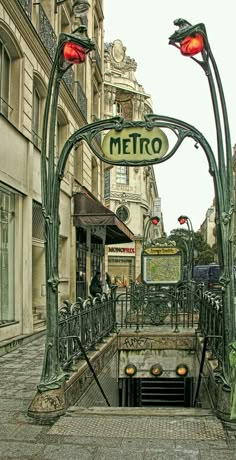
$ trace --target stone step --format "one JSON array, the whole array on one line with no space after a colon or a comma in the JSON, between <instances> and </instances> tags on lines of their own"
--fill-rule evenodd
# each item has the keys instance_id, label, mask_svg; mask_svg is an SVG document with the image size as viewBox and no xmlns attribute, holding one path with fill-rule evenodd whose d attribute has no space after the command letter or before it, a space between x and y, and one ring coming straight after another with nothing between
<instances>
[{"instance_id":1,"label":"stone step","mask_svg":"<svg viewBox=\"0 0 236 460\"><path fill-rule=\"evenodd\" d=\"M46 325L46 320L44 319L38 319L35 321L34 319L33 324L34 330L43 329L45 329Z\"/></svg>"},{"instance_id":2,"label":"stone step","mask_svg":"<svg viewBox=\"0 0 236 460\"><path fill-rule=\"evenodd\" d=\"M72 406L67 409L67 413L71 416L75 417L86 416L98 415L105 416L138 416L136 417L145 416L158 416L173 417L177 416L184 417L199 417L214 416L214 412L210 409L188 408L178 408L164 407L160 408L144 407L104 407L92 407L88 408L77 406Z\"/></svg>"}]
</instances>

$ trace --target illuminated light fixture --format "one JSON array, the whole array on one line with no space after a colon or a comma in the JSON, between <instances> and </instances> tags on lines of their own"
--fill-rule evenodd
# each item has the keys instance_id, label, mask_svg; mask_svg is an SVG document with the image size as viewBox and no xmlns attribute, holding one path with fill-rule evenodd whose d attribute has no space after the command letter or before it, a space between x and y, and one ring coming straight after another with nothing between
<instances>
[{"instance_id":1,"label":"illuminated light fixture","mask_svg":"<svg viewBox=\"0 0 236 460\"><path fill-rule=\"evenodd\" d=\"M132 364L128 364L125 368L125 370L124 370L126 375L131 377L135 375L137 371L137 370L136 366Z\"/></svg>"},{"instance_id":2,"label":"illuminated light fixture","mask_svg":"<svg viewBox=\"0 0 236 460\"><path fill-rule=\"evenodd\" d=\"M154 225L158 225L160 221L159 217L157 216L155 216L151 218L151 223Z\"/></svg>"},{"instance_id":3,"label":"illuminated light fixture","mask_svg":"<svg viewBox=\"0 0 236 460\"><path fill-rule=\"evenodd\" d=\"M187 222L187 218L188 217L184 216L181 215L178 219L178 220L180 224L181 225L185 224Z\"/></svg>"},{"instance_id":4,"label":"illuminated light fixture","mask_svg":"<svg viewBox=\"0 0 236 460\"><path fill-rule=\"evenodd\" d=\"M188 371L188 366L184 364L181 364L176 367L176 374L181 377L185 377L188 374L189 370Z\"/></svg>"},{"instance_id":5,"label":"illuminated light fixture","mask_svg":"<svg viewBox=\"0 0 236 460\"><path fill-rule=\"evenodd\" d=\"M150 369L150 373L154 376L158 376L162 375L163 371L163 369L161 365L159 364L155 364L153 365L152 365Z\"/></svg>"},{"instance_id":6,"label":"illuminated light fixture","mask_svg":"<svg viewBox=\"0 0 236 460\"><path fill-rule=\"evenodd\" d=\"M187 56L193 56L199 53L203 50L204 46L204 42L203 37L201 34L196 34L189 36L185 37L180 43L180 50L182 55Z\"/></svg>"},{"instance_id":7,"label":"illuminated light fixture","mask_svg":"<svg viewBox=\"0 0 236 460\"><path fill-rule=\"evenodd\" d=\"M85 62L86 58L86 50L82 47L81 46L71 42L67 42L64 46L63 51L63 55L65 60L70 62L74 64L77 64Z\"/></svg>"}]
</instances>

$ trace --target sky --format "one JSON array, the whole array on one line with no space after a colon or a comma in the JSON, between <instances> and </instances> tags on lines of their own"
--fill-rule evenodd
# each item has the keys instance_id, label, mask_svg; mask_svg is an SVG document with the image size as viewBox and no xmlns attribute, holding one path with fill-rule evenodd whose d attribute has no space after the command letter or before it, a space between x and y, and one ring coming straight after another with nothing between
<instances>
[{"instance_id":1,"label":"sky","mask_svg":"<svg viewBox=\"0 0 236 460\"><path fill-rule=\"evenodd\" d=\"M120 39L126 48L126 53L137 62L136 80L143 86L146 93L150 94L153 104L153 113L174 117L194 125L206 138L215 153L216 151L216 136L213 111L207 77L201 67L188 57L184 57L175 47L168 44L168 38L178 29L173 23L176 18L184 18L193 25L201 22L205 24L210 45L220 74L226 101L230 127L232 148L236 143L236 82L234 70L236 57L235 48L235 0L226 0L220 3L213 0L199 0L193 3L188 0L169 0L165 2L158 0L104 0L104 16L105 42L112 42L116 39ZM201 148L195 149L193 139L186 139L171 159L154 166L159 195L161 199L165 231L169 234L172 228L179 228L178 217L182 214L187 215L191 220L194 231L198 230L206 215L207 210L212 204L214 196L214 191L212 179L208 171L208 163L204 152Z\"/></svg>"}]
</instances>

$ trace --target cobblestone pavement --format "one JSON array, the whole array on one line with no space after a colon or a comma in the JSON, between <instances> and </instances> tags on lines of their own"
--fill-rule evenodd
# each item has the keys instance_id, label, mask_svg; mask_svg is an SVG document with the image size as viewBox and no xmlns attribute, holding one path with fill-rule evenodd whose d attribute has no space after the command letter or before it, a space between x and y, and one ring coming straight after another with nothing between
<instances>
[{"instance_id":1,"label":"cobblestone pavement","mask_svg":"<svg viewBox=\"0 0 236 460\"><path fill-rule=\"evenodd\" d=\"M155 415L153 411L134 409L111 408L87 409L76 407L69 409L66 416L62 417L52 426L40 426L27 416L27 409L36 392L36 386L39 381L42 364L44 345L44 337L21 347L12 352L0 357L0 460L99 460L168 460L236 460L236 431L226 431L220 421L211 414L205 415L199 411L160 411L159 415Z\"/></svg>"}]
</instances>

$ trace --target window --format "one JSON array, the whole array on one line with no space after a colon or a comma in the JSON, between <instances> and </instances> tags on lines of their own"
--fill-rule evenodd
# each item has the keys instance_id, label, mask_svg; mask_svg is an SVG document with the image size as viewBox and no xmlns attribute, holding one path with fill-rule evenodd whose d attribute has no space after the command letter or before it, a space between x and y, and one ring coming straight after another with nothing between
<instances>
[{"instance_id":1,"label":"window","mask_svg":"<svg viewBox=\"0 0 236 460\"><path fill-rule=\"evenodd\" d=\"M117 166L116 169L116 182L122 184L126 184L126 186L129 182L128 169L128 167L124 166Z\"/></svg>"},{"instance_id":2,"label":"window","mask_svg":"<svg viewBox=\"0 0 236 460\"><path fill-rule=\"evenodd\" d=\"M59 109L57 113L57 117L56 134L56 154L58 158L64 145L68 137L68 121L66 116L64 112L60 109Z\"/></svg>"},{"instance_id":3,"label":"window","mask_svg":"<svg viewBox=\"0 0 236 460\"><path fill-rule=\"evenodd\" d=\"M14 227L15 205L15 195L6 189L0 188L0 326L13 322L15 320L14 301Z\"/></svg>"},{"instance_id":4,"label":"window","mask_svg":"<svg viewBox=\"0 0 236 460\"><path fill-rule=\"evenodd\" d=\"M119 218L120 220L124 222L128 220L129 216L129 211L127 207L123 205L121 206L119 206L116 212L116 214Z\"/></svg>"},{"instance_id":5,"label":"window","mask_svg":"<svg viewBox=\"0 0 236 460\"><path fill-rule=\"evenodd\" d=\"M35 75L33 79L33 90L32 113L32 139L35 146L40 149L41 147L42 131L42 127L44 107L44 103L46 95L46 87L39 76Z\"/></svg>"},{"instance_id":6,"label":"window","mask_svg":"<svg viewBox=\"0 0 236 460\"><path fill-rule=\"evenodd\" d=\"M34 88L33 93L33 125L32 129L33 133L33 142L36 147L39 147L40 143L40 139L39 135L40 131L40 96L38 91L37 88Z\"/></svg>"},{"instance_id":7,"label":"window","mask_svg":"<svg viewBox=\"0 0 236 460\"><path fill-rule=\"evenodd\" d=\"M1 113L7 117L8 119L9 115L9 111L10 107L9 103L10 95L10 57L4 44L0 41L0 109Z\"/></svg>"},{"instance_id":8,"label":"window","mask_svg":"<svg viewBox=\"0 0 236 460\"><path fill-rule=\"evenodd\" d=\"M97 197L98 197L98 166L97 162L95 158L92 158L92 168L91 175L92 187L91 187L93 195Z\"/></svg>"},{"instance_id":9,"label":"window","mask_svg":"<svg viewBox=\"0 0 236 460\"><path fill-rule=\"evenodd\" d=\"M22 78L23 53L21 49L17 38L6 24L0 21L0 112L13 124L19 129L22 127L19 124L21 119L20 114L20 109L22 102L22 98L20 97L20 93Z\"/></svg>"},{"instance_id":10,"label":"window","mask_svg":"<svg viewBox=\"0 0 236 460\"><path fill-rule=\"evenodd\" d=\"M91 273L93 277L98 269L99 270L101 271L103 255L104 255L103 243L102 240L94 235L92 235L91 240Z\"/></svg>"},{"instance_id":11,"label":"window","mask_svg":"<svg viewBox=\"0 0 236 460\"><path fill-rule=\"evenodd\" d=\"M114 116L123 116L122 104L119 102L115 102L113 103L112 114Z\"/></svg>"},{"instance_id":12,"label":"window","mask_svg":"<svg viewBox=\"0 0 236 460\"><path fill-rule=\"evenodd\" d=\"M76 298L80 297L83 299L87 298L86 297L86 262L86 255L87 251L86 242L86 231L80 227L76 229L77 234L76 239L77 239L76 244L77 249L76 272Z\"/></svg>"}]
</instances>

